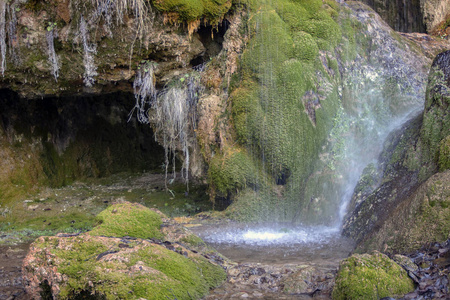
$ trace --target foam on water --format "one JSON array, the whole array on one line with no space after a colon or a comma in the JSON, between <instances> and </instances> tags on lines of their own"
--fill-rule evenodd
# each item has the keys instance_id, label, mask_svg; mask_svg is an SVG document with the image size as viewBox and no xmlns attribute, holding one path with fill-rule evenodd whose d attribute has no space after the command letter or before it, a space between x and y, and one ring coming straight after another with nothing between
<instances>
[{"instance_id":1,"label":"foam on water","mask_svg":"<svg viewBox=\"0 0 450 300\"><path fill-rule=\"evenodd\" d=\"M222 227L212 228L201 230L197 232L206 242L217 244L233 244L246 245L269 246L284 245L284 246L304 244L324 244L331 240L339 237L339 232L338 228L334 227L317 226L313 227L296 227L279 225L265 226L253 226L229 225L226 229Z\"/></svg>"},{"instance_id":2,"label":"foam on water","mask_svg":"<svg viewBox=\"0 0 450 300\"><path fill-rule=\"evenodd\" d=\"M290 224L256 224L250 225L235 223L229 223L225 224L203 225L191 229L204 240L208 244L216 249L226 257L240 263L262 263L279 264L306 263L337 267L340 259L347 257L354 247L353 241L342 237L338 227L314 226L315 227L297 226L293 226Z\"/></svg>"}]
</instances>

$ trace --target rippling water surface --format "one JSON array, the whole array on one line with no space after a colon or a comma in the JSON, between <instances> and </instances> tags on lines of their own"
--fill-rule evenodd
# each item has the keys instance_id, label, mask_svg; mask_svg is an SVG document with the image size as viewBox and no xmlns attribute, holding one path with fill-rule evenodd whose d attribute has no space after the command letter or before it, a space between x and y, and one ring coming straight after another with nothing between
<instances>
[{"instance_id":1,"label":"rippling water surface","mask_svg":"<svg viewBox=\"0 0 450 300\"><path fill-rule=\"evenodd\" d=\"M195 233L225 256L239 263L259 263L282 264L292 263L299 264L303 263L312 264L316 264L322 266L336 266L340 260L348 256L354 246L353 241L342 237L338 228L321 226L309 227L297 226L295 227L284 224L265 224L253 225L231 223L231 224L204 225L192 228Z\"/></svg>"}]
</instances>

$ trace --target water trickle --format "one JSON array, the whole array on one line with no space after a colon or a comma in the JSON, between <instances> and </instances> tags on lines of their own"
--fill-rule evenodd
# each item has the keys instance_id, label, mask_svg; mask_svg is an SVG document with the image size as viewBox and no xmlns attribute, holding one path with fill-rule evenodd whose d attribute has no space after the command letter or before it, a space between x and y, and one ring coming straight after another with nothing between
<instances>
[{"instance_id":1,"label":"water trickle","mask_svg":"<svg viewBox=\"0 0 450 300\"><path fill-rule=\"evenodd\" d=\"M89 38L89 34L87 24L83 16L81 16L80 23L80 34L82 39L84 55L83 59L83 63L85 68L85 71L83 75L83 80L84 84L88 87L92 87L94 85L95 81L94 77L98 75L97 70L96 72L97 66L96 68L94 56L97 52L96 45L90 43Z\"/></svg>"},{"instance_id":2,"label":"water trickle","mask_svg":"<svg viewBox=\"0 0 450 300\"><path fill-rule=\"evenodd\" d=\"M8 41L8 45L11 59L13 62L17 62L18 56L16 52L17 50L17 21L18 23L17 17L18 1L12 1L9 5L8 14L9 18L7 27Z\"/></svg>"},{"instance_id":3,"label":"water trickle","mask_svg":"<svg viewBox=\"0 0 450 300\"><path fill-rule=\"evenodd\" d=\"M166 151L165 168L167 177L168 168L170 163L169 160L169 150L172 157L173 176L175 179L175 151L180 148L184 157L181 173L188 185L189 173L190 153L189 149L190 145L190 141L189 137L194 131L196 120L196 108L198 99L204 87L200 84L200 77L199 72L195 71L190 74L186 74L177 85L162 90L158 95L155 102L153 104L155 112L156 128L157 126L156 135L163 136L163 145Z\"/></svg>"},{"instance_id":4,"label":"water trickle","mask_svg":"<svg viewBox=\"0 0 450 300\"><path fill-rule=\"evenodd\" d=\"M6 1L0 1L0 45L1 59L0 70L3 76L6 69L6 47L7 49L6 42Z\"/></svg>"},{"instance_id":5,"label":"water trickle","mask_svg":"<svg viewBox=\"0 0 450 300\"><path fill-rule=\"evenodd\" d=\"M47 29L46 35L47 45L47 50L48 60L51 67L52 73L55 79L56 82L59 76L59 67L58 58L55 51L54 44L54 38L57 37L57 33L54 28L53 24L51 24Z\"/></svg>"}]
</instances>

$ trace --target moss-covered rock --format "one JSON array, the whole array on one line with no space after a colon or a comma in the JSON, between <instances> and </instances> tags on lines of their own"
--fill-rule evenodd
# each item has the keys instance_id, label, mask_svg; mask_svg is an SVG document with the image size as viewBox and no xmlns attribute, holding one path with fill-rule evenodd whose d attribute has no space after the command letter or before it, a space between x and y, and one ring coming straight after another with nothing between
<instances>
[{"instance_id":1,"label":"moss-covered rock","mask_svg":"<svg viewBox=\"0 0 450 300\"><path fill-rule=\"evenodd\" d=\"M390 213L388 218L384 222L380 222L380 227L374 232L368 233L358 246L358 252L369 251L373 249L378 249L393 253L407 253L419 249L426 243L443 242L448 239L450 232L450 187L448 183L450 182L450 171L435 174L426 181L409 197L402 202Z\"/></svg>"},{"instance_id":2,"label":"moss-covered rock","mask_svg":"<svg viewBox=\"0 0 450 300\"><path fill-rule=\"evenodd\" d=\"M439 149L439 158L438 162L439 166L439 170L442 171L449 169L450 169L450 135L449 135L441 141Z\"/></svg>"},{"instance_id":3,"label":"moss-covered rock","mask_svg":"<svg viewBox=\"0 0 450 300\"><path fill-rule=\"evenodd\" d=\"M97 215L100 225L96 226L90 233L91 235L98 236L121 237L127 236L146 239L144 238L153 238L160 239L164 237L160 231L160 227L162 223L161 216L157 213L137 203L124 202L109 207Z\"/></svg>"},{"instance_id":4,"label":"moss-covered rock","mask_svg":"<svg viewBox=\"0 0 450 300\"><path fill-rule=\"evenodd\" d=\"M230 9L232 4L232 0L153 0L153 5L159 10L166 13L171 13L177 16L182 21L194 21L204 19L208 21L216 22L222 18Z\"/></svg>"},{"instance_id":5,"label":"moss-covered rock","mask_svg":"<svg viewBox=\"0 0 450 300\"><path fill-rule=\"evenodd\" d=\"M386 297L393 297L403 295L414 290L414 286L413 282L408 276L406 271L385 255L376 251L371 254L365 254L361 255L355 254L341 262L332 295L332 299L380 299Z\"/></svg>"},{"instance_id":6,"label":"moss-covered rock","mask_svg":"<svg viewBox=\"0 0 450 300\"><path fill-rule=\"evenodd\" d=\"M79 235L61 235L54 237L41 237L32 244L22 267L27 291L30 297L53 297L59 299L76 299L88 294L97 299L165 299L169 298L186 299L199 298L208 293L209 289L218 285L226 278L226 273L220 266L203 256L199 246L203 247L201 239L190 234L180 226L176 226L159 213L137 204L120 203L110 207L99 215L104 222L91 232ZM160 226L164 220L167 224L164 233ZM209 257L221 260L220 256L209 253ZM142 239L141 237L149 238L155 240Z\"/></svg>"}]
</instances>

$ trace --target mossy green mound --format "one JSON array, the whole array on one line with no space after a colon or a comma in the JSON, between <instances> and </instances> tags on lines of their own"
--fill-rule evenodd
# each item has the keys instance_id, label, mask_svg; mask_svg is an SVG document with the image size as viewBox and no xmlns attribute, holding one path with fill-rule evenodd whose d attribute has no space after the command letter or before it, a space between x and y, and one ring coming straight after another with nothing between
<instances>
[{"instance_id":1,"label":"mossy green mound","mask_svg":"<svg viewBox=\"0 0 450 300\"><path fill-rule=\"evenodd\" d=\"M37 287L44 282L52 288L52 296L58 299L75 299L85 294L95 295L95 299L198 299L208 293L209 289L218 285L226 278L226 273L221 267L210 262L202 256L177 244L175 252L162 246L142 239L126 240L116 238L96 237L85 234L80 236L63 238L59 237L41 237L32 246L28 258L34 257L26 261L24 268L25 277L30 280L26 291L31 295L35 295L38 291ZM40 268L47 272L37 272Z\"/></svg>"},{"instance_id":2,"label":"mossy green mound","mask_svg":"<svg viewBox=\"0 0 450 300\"><path fill-rule=\"evenodd\" d=\"M438 242L443 242L447 240L450 230L450 187L448 183L450 180L450 170L435 174L422 184L417 189L412 195L399 204L386 221L380 226L376 232L366 234L363 242L358 245L357 251L360 252L368 251L372 249L383 249L390 253L405 253L414 251L420 249L424 244Z\"/></svg>"},{"instance_id":3,"label":"mossy green mound","mask_svg":"<svg viewBox=\"0 0 450 300\"><path fill-rule=\"evenodd\" d=\"M232 3L230 0L153 0L153 5L160 11L168 13L172 13L178 16L181 20L186 21L192 21L199 20L203 18L207 19L209 21L217 21L221 18L228 12L231 7Z\"/></svg>"},{"instance_id":4,"label":"mossy green mound","mask_svg":"<svg viewBox=\"0 0 450 300\"><path fill-rule=\"evenodd\" d=\"M120 237L129 236L139 238L154 238L161 239L163 236L160 230L160 227L162 223L161 216L157 213L149 209L142 205L135 203L125 202L111 206L97 215L100 225L94 228L90 233L90 235Z\"/></svg>"},{"instance_id":5,"label":"mossy green mound","mask_svg":"<svg viewBox=\"0 0 450 300\"><path fill-rule=\"evenodd\" d=\"M445 170L450 169L450 135L449 135L441 141L439 151L439 163L438 161L440 171L444 171Z\"/></svg>"},{"instance_id":6,"label":"mossy green mound","mask_svg":"<svg viewBox=\"0 0 450 300\"><path fill-rule=\"evenodd\" d=\"M333 119L340 105L338 90L337 63L331 54L322 53L325 59L320 59L319 51L333 50L342 40L341 25L334 19L338 14L338 6L327 5L320 1L304 1L276 0L248 4L250 9L248 24L250 38L241 60L240 81L233 90L230 97L232 120L239 145L234 144L212 159L209 174L212 190L220 196L232 197L236 204L228 210L230 214L241 220L268 218L282 220L291 220L300 207L299 201L302 197L307 179L313 170L319 152L333 124ZM242 152L242 148L246 149L246 159L238 159L237 154L229 158L225 152ZM247 188L256 190L262 194L255 197L245 198L254 194ZM245 207L245 213L240 213L238 207Z\"/></svg>"},{"instance_id":7,"label":"mossy green mound","mask_svg":"<svg viewBox=\"0 0 450 300\"><path fill-rule=\"evenodd\" d=\"M384 254L375 251L371 254L365 254L361 255L355 254L341 262L332 296L333 299L378 299L386 297L403 295L414 290L414 285L412 280L408 277L407 272Z\"/></svg>"},{"instance_id":8,"label":"mossy green mound","mask_svg":"<svg viewBox=\"0 0 450 300\"><path fill-rule=\"evenodd\" d=\"M198 237L172 220L166 218L162 213L148 209L141 205L126 202L112 205L97 216L103 222L91 231L80 235L62 235L51 237L40 237L31 246L23 267L27 293L34 298L45 297L56 299L80 299L89 294L94 299L200 299L212 288L221 284L226 277L226 273L222 267L204 257L206 253L217 261L223 261L220 255L208 246ZM159 239L154 242L147 238Z\"/></svg>"}]
</instances>

